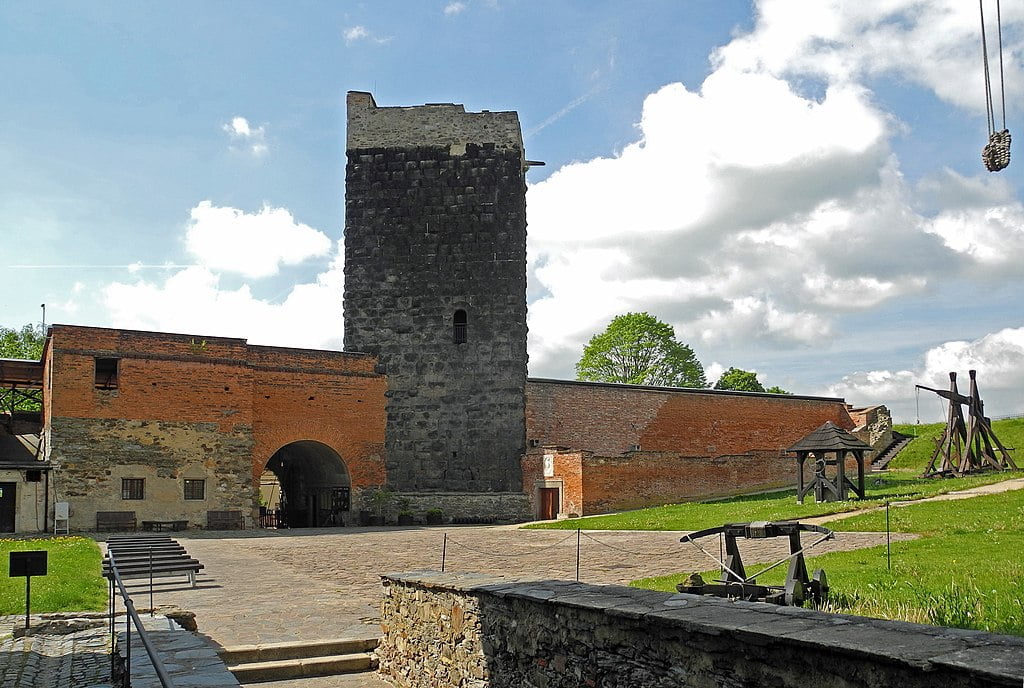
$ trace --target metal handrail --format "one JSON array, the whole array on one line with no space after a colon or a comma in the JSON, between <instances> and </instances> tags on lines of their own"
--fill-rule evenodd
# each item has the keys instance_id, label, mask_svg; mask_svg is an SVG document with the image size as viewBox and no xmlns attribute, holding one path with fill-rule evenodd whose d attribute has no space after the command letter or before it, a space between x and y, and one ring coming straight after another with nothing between
<instances>
[{"instance_id":1,"label":"metal handrail","mask_svg":"<svg viewBox=\"0 0 1024 688\"><path fill-rule=\"evenodd\" d=\"M159 680L163 688L175 688L175 684L166 670L156 650L152 644L143 626L140 618L118 572L113 551L108 550L112 578L111 587L116 583L124 603L126 611L131 623L135 624L139 637L150 659ZM126 619L126 685L130 688L131 682L131 640L129 623ZM111 627L113 627L113 595L111 595Z\"/></svg>"}]
</instances>

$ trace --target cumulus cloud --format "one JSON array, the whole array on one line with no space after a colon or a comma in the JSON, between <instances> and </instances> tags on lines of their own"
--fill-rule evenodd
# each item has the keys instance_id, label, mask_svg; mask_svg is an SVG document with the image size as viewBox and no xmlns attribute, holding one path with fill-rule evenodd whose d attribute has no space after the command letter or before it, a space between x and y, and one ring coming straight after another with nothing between
<instances>
[{"instance_id":1,"label":"cumulus cloud","mask_svg":"<svg viewBox=\"0 0 1024 688\"><path fill-rule=\"evenodd\" d=\"M238 146L257 157L265 156L269 150L265 138L266 133L265 126L253 127L245 117L235 116L229 122L222 125L222 129L226 132L234 145Z\"/></svg>"},{"instance_id":2,"label":"cumulus cloud","mask_svg":"<svg viewBox=\"0 0 1024 688\"><path fill-rule=\"evenodd\" d=\"M296 265L311 258L326 256L331 250L331 240L322 232L297 221L287 209L265 205L256 213L248 213L235 208L214 206L210 200L204 200L191 210L185 237L186 249L196 257L202 266L209 269L232 272L248 277L267 277L277 273L281 265Z\"/></svg>"},{"instance_id":3,"label":"cumulus cloud","mask_svg":"<svg viewBox=\"0 0 1024 688\"><path fill-rule=\"evenodd\" d=\"M219 274L207 266L195 266L176 271L164 281L140 279L134 282L114 282L102 289L102 301L117 327L207 335L240 337L259 344L311 348L341 349L343 332L340 308L343 291L343 250L340 241L329 267L312 281L294 285L282 302L256 298L247 284L234 289L222 287Z\"/></svg>"},{"instance_id":4,"label":"cumulus cloud","mask_svg":"<svg viewBox=\"0 0 1024 688\"><path fill-rule=\"evenodd\" d=\"M952 1L891 0L882 6L814 0L763 0L756 4L756 26L713 53L711 74L697 88L671 83L645 98L636 141L613 156L568 165L528 189L531 374L565 377L586 341L617 313L643 309L670 321L681 338L712 359L719 347L757 351L825 351L843 335L839 319L846 314L863 314L898 299L927 292L941 279L1009 279L1024 257L1024 210L1007 181L941 170L912 185L905 179L891 141L910 130L879 102L870 86L872 77L887 76L910 80L965 108L972 75L977 76L977 12ZM1021 28L1024 13L1015 9L1004 17L1004 26ZM1017 33L1006 45L1016 51Z\"/></svg>"},{"instance_id":5,"label":"cumulus cloud","mask_svg":"<svg viewBox=\"0 0 1024 688\"><path fill-rule=\"evenodd\" d=\"M450 16L459 14L465 10L467 6L465 2L454 1L448 3L444 8L444 14Z\"/></svg>"},{"instance_id":6,"label":"cumulus cloud","mask_svg":"<svg viewBox=\"0 0 1024 688\"><path fill-rule=\"evenodd\" d=\"M931 392L923 391L918 395L914 385L922 385L936 389L949 389L949 372L958 372L958 387L963 394L970 388L967 373L971 369L977 370L979 387L988 415L996 417L1024 412L1024 400L1019 391L1024 385L1024 327L1003 329L971 341L950 341L925 351L919 366L909 370L881 370L851 373L826 389L822 393L844 397L852 403L886 403L898 421L912 422L919 418L923 422L935 422L943 419L946 402Z\"/></svg>"}]
</instances>

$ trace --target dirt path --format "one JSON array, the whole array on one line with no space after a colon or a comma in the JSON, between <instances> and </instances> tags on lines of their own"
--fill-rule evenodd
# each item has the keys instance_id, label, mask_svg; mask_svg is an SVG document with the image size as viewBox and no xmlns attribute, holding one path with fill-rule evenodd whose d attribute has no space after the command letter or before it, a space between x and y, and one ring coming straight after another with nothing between
<instances>
[{"instance_id":1,"label":"dirt path","mask_svg":"<svg viewBox=\"0 0 1024 688\"><path fill-rule=\"evenodd\" d=\"M894 507L900 507L924 502L960 500L985 495L1002 493L1020 489L1024 489L1024 478L1017 478L989 484L915 500L891 501L890 505ZM861 514L884 510L884 505L869 508L811 518L800 519L802 522L819 525Z\"/></svg>"}]
</instances>

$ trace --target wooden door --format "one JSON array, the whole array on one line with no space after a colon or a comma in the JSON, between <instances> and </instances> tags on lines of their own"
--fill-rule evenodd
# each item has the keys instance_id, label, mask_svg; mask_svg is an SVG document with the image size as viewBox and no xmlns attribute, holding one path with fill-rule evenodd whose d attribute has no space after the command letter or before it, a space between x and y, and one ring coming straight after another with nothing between
<instances>
[{"instance_id":1,"label":"wooden door","mask_svg":"<svg viewBox=\"0 0 1024 688\"><path fill-rule=\"evenodd\" d=\"M556 518L559 511L559 490L556 486L552 488L539 488L540 506L539 516L540 520L552 520Z\"/></svg>"},{"instance_id":2,"label":"wooden door","mask_svg":"<svg viewBox=\"0 0 1024 688\"><path fill-rule=\"evenodd\" d=\"M16 483L12 482L0 482L0 532L7 532L11 533L15 532L16 496Z\"/></svg>"}]
</instances>

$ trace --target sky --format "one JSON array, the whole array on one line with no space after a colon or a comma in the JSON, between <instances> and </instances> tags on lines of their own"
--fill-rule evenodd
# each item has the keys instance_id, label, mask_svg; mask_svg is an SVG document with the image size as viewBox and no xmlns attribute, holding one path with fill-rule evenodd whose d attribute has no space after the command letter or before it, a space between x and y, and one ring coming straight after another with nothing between
<instances>
[{"instance_id":1,"label":"sky","mask_svg":"<svg viewBox=\"0 0 1024 688\"><path fill-rule=\"evenodd\" d=\"M527 173L530 375L570 379L585 343L617 314L644 310L671 324L714 379L729 366L756 371L761 382L798 393L841 396L854 405L887 404L898 422L939 421L945 413L941 398L914 385L948 388L948 373L976 369L987 413L993 417L1024 413L1024 155L999 174L986 172L979 157L988 137L979 6L962 0L633 0L473 0L274 3L206 0L164 3L3 0L0 4L0 326L14 327L45 322L241 337L255 344L341 349L346 90L370 90L381 107L455 101L470 110L517 110L529 159L547 162ZM1002 28L1006 126L1015 134L1024 111L1024 7L1004 2ZM998 130L1003 127L994 0L984 0Z\"/></svg>"}]
</instances>

